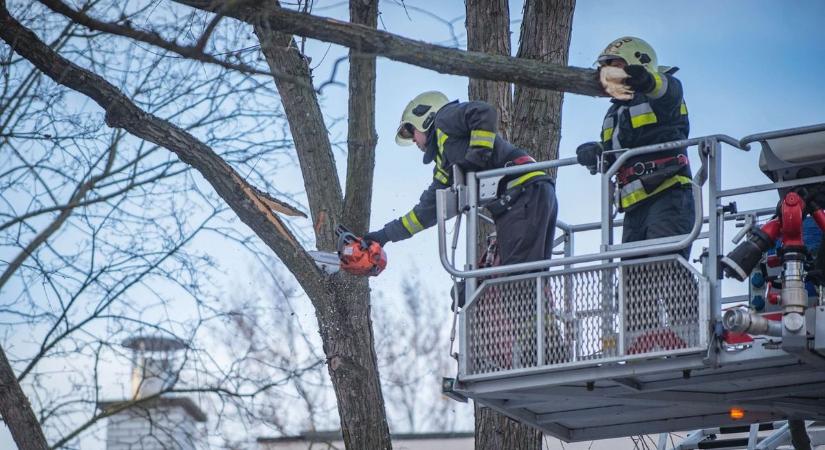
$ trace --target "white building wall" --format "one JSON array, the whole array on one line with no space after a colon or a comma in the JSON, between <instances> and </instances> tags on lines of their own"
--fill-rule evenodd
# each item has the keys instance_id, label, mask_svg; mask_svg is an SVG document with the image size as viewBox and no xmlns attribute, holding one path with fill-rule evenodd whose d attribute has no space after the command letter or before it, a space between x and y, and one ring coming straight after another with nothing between
<instances>
[{"instance_id":1,"label":"white building wall","mask_svg":"<svg viewBox=\"0 0 825 450\"><path fill-rule=\"evenodd\" d=\"M157 407L149 409L132 408L108 418L106 450L201 450L205 448L198 427L192 418L181 406Z\"/></svg>"}]
</instances>

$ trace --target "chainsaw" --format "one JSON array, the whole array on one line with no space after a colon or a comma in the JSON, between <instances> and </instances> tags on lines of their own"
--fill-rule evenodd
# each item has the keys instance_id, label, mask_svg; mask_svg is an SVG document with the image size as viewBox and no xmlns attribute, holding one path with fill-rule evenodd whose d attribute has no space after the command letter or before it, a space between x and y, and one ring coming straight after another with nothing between
<instances>
[{"instance_id":1,"label":"chainsaw","mask_svg":"<svg viewBox=\"0 0 825 450\"><path fill-rule=\"evenodd\" d=\"M378 242L364 240L353 233L342 225L338 225L335 230L337 238L337 253L316 251L309 252L318 266L326 273L330 274L337 273L339 269L357 276L377 276L385 269L387 262L386 254Z\"/></svg>"}]
</instances>

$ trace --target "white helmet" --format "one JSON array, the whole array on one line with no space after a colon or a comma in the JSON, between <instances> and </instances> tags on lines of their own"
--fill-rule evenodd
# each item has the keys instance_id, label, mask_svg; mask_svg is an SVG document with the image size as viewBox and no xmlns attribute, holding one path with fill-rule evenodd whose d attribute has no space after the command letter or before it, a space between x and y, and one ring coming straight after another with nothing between
<instances>
[{"instance_id":1,"label":"white helmet","mask_svg":"<svg viewBox=\"0 0 825 450\"><path fill-rule=\"evenodd\" d=\"M607 64L610 60L619 58L624 60L629 65L642 65L650 72L654 73L659 71L656 52L648 43L641 39L636 37L626 36L617 39L611 42L601 53L598 58L597 63L601 65Z\"/></svg>"},{"instance_id":2,"label":"white helmet","mask_svg":"<svg viewBox=\"0 0 825 450\"><path fill-rule=\"evenodd\" d=\"M426 132L433 124L436 113L445 105L450 102L444 93L437 91L428 91L418 95L408 103L404 110L397 130L395 139L397 144L403 146L408 146L413 144L413 127L421 132Z\"/></svg>"}]
</instances>

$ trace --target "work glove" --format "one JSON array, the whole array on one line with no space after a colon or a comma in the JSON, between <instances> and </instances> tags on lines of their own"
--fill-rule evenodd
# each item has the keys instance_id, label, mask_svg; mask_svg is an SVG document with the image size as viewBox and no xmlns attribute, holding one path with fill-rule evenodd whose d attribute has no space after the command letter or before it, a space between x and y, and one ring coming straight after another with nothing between
<instances>
[{"instance_id":1,"label":"work glove","mask_svg":"<svg viewBox=\"0 0 825 450\"><path fill-rule=\"evenodd\" d=\"M597 142L588 142L578 146L576 152L577 162L589 169L591 174L596 174L598 171L598 162L603 150L601 144Z\"/></svg>"},{"instance_id":2,"label":"work glove","mask_svg":"<svg viewBox=\"0 0 825 450\"><path fill-rule=\"evenodd\" d=\"M604 66L599 69L599 74L600 82L607 94L616 99L621 100L629 100L633 98L634 90L625 83L625 80L631 76L622 68L611 66Z\"/></svg>"},{"instance_id":3,"label":"work glove","mask_svg":"<svg viewBox=\"0 0 825 450\"><path fill-rule=\"evenodd\" d=\"M363 238L367 243L371 242L375 242L379 243L379 245L383 247L389 240L386 231L383 229L381 229L376 231L370 232L363 236Z\"/></svg>"},{"instance_id":4,"label":"work glove","mask_svg":"<svg viewBox=\"0 0 825 450\"><path fill-rule=\"evenodd\" d=\"M492 158L493 150L489 148L470 146L465 156L465 162L469 169L477 171L483 170L487 168L489 163Z\"/></svg>"},{"instance_id":5,"label":"work glove","mask_svg":"<svg viewBox=\"0 0 825 450\"><path fill-rule=\"evenodd\" d=\"M624 68L624 71L628 74L628 78L624 80L624 83L636 92L649 93L655 88L655 80L652 74L642 65L629 65Z\"/></svg>"}]
</instances>

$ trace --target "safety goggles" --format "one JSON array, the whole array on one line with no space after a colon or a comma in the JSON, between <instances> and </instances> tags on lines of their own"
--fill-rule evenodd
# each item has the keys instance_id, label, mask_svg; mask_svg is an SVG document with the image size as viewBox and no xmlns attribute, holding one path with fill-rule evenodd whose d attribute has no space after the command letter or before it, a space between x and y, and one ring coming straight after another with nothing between
<instances>
[{"instance_id":1,"label":"safety goggles","mask_svg":"<svg viewBox=\"0 0 825 450\"><path fill-rule=\"evenodd\" d=\"M402 123L399 127L397 132L397 136L402 139L412 140L414 135L414 131L415 129L412 124L408 123Z\"/></svg>"},{"instance_id":2,"label":"safety goggles","mask_svg":"<svg viewBox=\"0 0 825 450\"><path fill-rule=\"evenodd\" d=\"M623 58L613 55L603 55L598 58L597 62L598 66L603 67L611 64L612 61L617 60L622 60Z\"/></svg>"}]
</instances>

